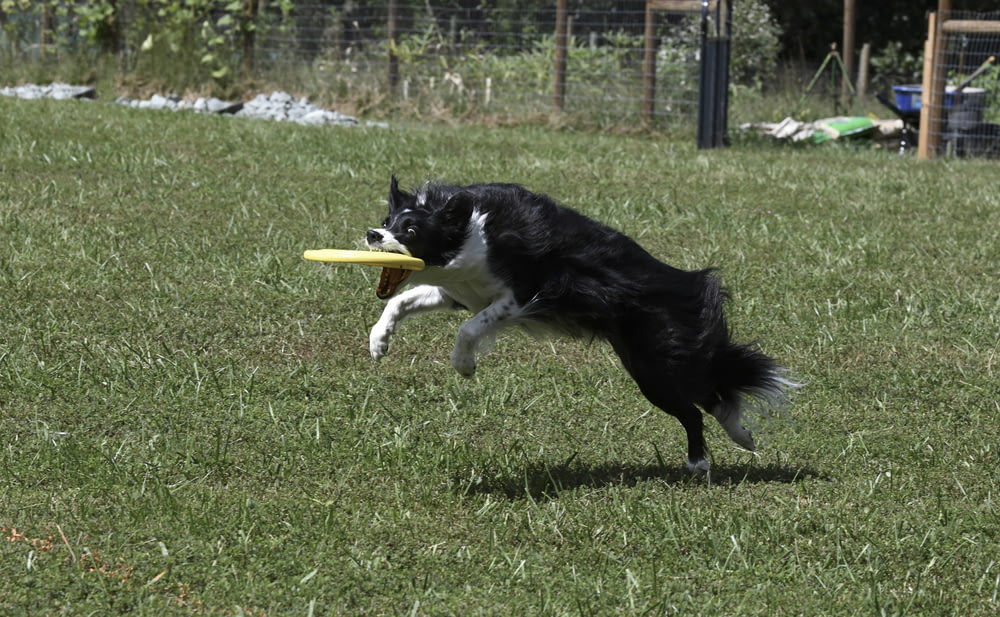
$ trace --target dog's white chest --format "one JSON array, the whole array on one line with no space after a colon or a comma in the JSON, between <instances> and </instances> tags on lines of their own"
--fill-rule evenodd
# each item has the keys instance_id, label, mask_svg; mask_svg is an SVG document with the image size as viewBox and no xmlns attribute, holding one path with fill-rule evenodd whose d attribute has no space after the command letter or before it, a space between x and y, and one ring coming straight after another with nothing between
<instances>
[{"instance_id":1,"label":"dog's white chest","mask_svg":"<svg viewBox=\"0 0 1000 617\"><path fill-rule=\"evenodd\" d=\"M496 280L496 284L484 284L478 281L470 281L462 283L458 282L442 285L448 294L463 306L475 313L481 311L506 293L506 288Z\"/></svg>"},{"instance_id":2,"label":"dog's white chest","mask_svg":"<svg viewBox=\"0 0 1000 617\"><path fill-rule=\"evenodd\" d=\"M447 295L472 312L479 312L500 298L509 294L509 289L502 281L491 274L485 264L473 267L453 268L449 267L430 269L415 273L411 280L416 284L437 286L444 290Z\"/></svg>"},{"instance_id":3,"label":"dog's white chest","mask_svg":"<svg viewBox=\"0 0 1000 617\"><path fill-rule=\"evenodd\" d=\"M416 273L413 278L414 283L435 285L441 287L454 299L472 312L479 312L510 291L504 283L490 272L488 265L488 244L484 227L487 214L475 210L470 219L467 238L458 254L442 268L435 268Z\"/></svg>"}]
</instances>

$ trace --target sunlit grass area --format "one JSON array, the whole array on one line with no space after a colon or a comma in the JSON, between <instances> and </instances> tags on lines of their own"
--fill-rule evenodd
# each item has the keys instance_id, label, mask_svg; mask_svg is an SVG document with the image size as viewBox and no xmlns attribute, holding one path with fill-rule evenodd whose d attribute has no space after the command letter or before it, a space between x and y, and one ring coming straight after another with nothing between
<instances>
[{"instance_id":1,"label":"sunlit grass area","mask_svg":"<svg viewBox=\"0 0 1000 617\"><path fill-rule=\"evenodd\" d=\"M993 615L1000 609L997 488L1000 205L995 162L927 162L838 146L794 149L751 144L705 153L685 142L532 128L315 128L187 114L137 111L100 103L0 100L0 406L4 422L0 461L0 612L12 614L413 615ZM802 381L786 416L760 422L761 452L751 456L710 426L713 472L709 482L687 477L681 425L647 404L601 342L536 340L519 332L501 339L470 382L454 373L447 360L460 312L406 321L380 365L368 359L367 332L379 315L374 268L306 263L304 248L356 248L366 229L381 220L391 172L409 187L433 178L454 182L520 182L627 232L659 258L684 268L718 266L733 295L730 318L737 339L756 341Z\"/></svg>"}]
</instances>

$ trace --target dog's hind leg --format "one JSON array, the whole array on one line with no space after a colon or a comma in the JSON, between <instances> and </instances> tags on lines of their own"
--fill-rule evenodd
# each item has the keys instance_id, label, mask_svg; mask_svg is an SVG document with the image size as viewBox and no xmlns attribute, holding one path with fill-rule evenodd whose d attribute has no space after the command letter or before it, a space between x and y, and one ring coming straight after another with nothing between
<instances>
[{"instance_id":1,"label":"dog's hind leg","mask_svg":"<svg viewBox=\"0 0 1000 617\"><path fill-rule=\"evenodd\" d=\"M498 331L516 324L522 313L521 309L512 294L506 294L476 314L460 326L451 355L451 362L456 371L465 377L470 378L474 376L476 369L476 355L484 343L491 342Z\"/></svg>"},{"instance_id":2,"label":"dog's hind leg","mask_svg":"<svg viewBox=\"0 0 1000 617\"><path fill-rule=\"evenodd\" d=\"M613 341L613 345L623 364L638 386L643 395L654 405L678 419L686 431L688 451L687 469L693 473L700 475L709 472L710 465L706 458L706 447L703 434L704 427L701 410L681 394L668 363L653 356L644 355L640 356L633 355L623 343Z\"/></svg>"},{"instance_id":3,"label":"dog's hind leg","mask_svg":"<svg viewBox=\"0 0 1000 617\"><path fill-rule=\"evenodd\" d=\"M399 322L409 317L422 313L451 308L455 307L455 301L439 287L428 285L421 285L405 291L389 300L380 318L373 328L370 334L370 354L374 360L379 360L387 353L389 339Z\"/></svg>"},{"instance_id":4,"label":"dog's hind leg","mask_svg":"<svg viewBox=\"0 0 1000 617\"><path fill-rule=\"evenodd\" d=\"M733 441L742 447L752 452L756 451L756 446L751 431L744 426L741 408L741 399L738 394L736 399L718 402L711 410L712 414Z\"/></svg>"},{"instance_id":5,"label":"dog's hind leg","mask_svg":"<svg viewBox=\"0 0 1000 617\"><path fill-rule=\"evenodd\" d=\"M686 466L689 471L698 475L707 474L711 468L706 456L706 448L703 433L703 422L701 410L690 404L683 404L677 411L666 410L679 419L686 432L688 444L688 458Z\"/></svg>"},{"instance_id":6,"label":"dog's hind leg","mask_svg":"<svg viewBox=\"0 0 1000 617\"><path fill-rule=\"evenodd\" d=\"M706 447L704 439L704 429L702 411L692 403L685 402L673 392L668 375L664 374L657 377L644 377L635 379L645 397L656 406L677 418L685 429L687 440L687 459L686 466L689 471L699 475L707 473L711 467L706 457Z\"/></svg>"}]
</instances>

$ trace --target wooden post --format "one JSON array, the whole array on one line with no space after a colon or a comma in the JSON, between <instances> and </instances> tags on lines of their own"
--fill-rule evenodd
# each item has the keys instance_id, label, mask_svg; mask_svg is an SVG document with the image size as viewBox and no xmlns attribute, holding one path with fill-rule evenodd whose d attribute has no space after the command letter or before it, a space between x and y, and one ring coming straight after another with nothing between
<instances>
[{"instance_id":1,"label":"wooden post","mask_svg":"<svg viewBox=\"0 0 1000 617\"><path fill-rule=\"evenodd\" d=\"M646 123L652 122L655 110L656 86L656 61L657 43L655 35L655 14L650 2L647 0L645 10L644 44L643 75L643 88L642 117Z\"/></svg>"},{"instance_id":2,"label":"wooden post","mask_svg":"<svg viewBox=\"0 0 1000 617\"><path fill-rule=\"evenodd\" d=\"M951 10L951 0L938 0L938 12L930 14L928 28L928 38L925 44L925 57L922 90L921 120L918 151L918 158L925 160L934 158L940 149L941 133L945 87L945 75L943 58L938 55L943 53L942 44L943 23L949 21Z\"/></svg>"},{"instance_id":3,"label":"wooden post","mask_svg":"<svg viewBox=\"0 0 1000 617\"><path fill-rule=\"evenodd\" d=\"M554 78L553 91L553 104L556 112L560 112L564 109L565 101L565 81L567 62L568 29L567 24L567 0L557 0L556 6Z\"/></svg>"},{"instance_id":4,"label":"wooden post","mask_svg":"<svg viewBox=\"0 0 1000 617\"><path fill-rule=\"evenodd\" d=\"M841 85L841 101L843 106L847 109L850 93L850 79L854 72L854 57L855 37L856 15L856 0L844 0L843 40L841 54L843 62L844 73Z\"/></svg>"},{"instance_id":5,"label":"wooden post","mask_svg":"<svg viewBox=\"0 0 1000 617\"><path fill-rule=\"evenodd\" d=\"M388 88L391 92L395 90L399 79L398 60L395 50L395 46L397 41L397 8L398 4L397 0L389 0L388 5L388 10L387 31L389 48L387 62L387 76Z\"/></svg>"},{"instance_id":6,"label":"wooden post","mask_svg":"<svg viewBox=\"0 0 1000 617\"><path fill-rule=\"evenodd\" d=\"M448 54L453 56L458 55L458 46L459 42L458 27L458 15L452 14L449 19L448 38Z\"/></svg>"},{"instance_id":7,"label":"wooden post","mask_svg":"<svg viewBox=\"0 0 1000 617\"><path fill-rule=\"evenodd\" d=\"M867 89L869 78L869 71L871 47L870 43L864 43L860 53L858 73L856 85L855 89L859 100L863 101L867 95Z\"/></svg>"},{"instance_id":8,"label":"wooden post","mask_svg":"<svg viewBox=\"0 0 1000 617\"><path fill-rule=\"evenodd\" d=\"M57 23L54 4L53 0L44 0L41 7L42 13L41 18L39 43L40 53L43 57L51 46L54 53L55 36L57 28Z\"/></svg>"},{"instance_id":9,"label":"wooden post","mask_svg":"<svg viewBox=\"0 0 1000 617\"><path fill-rule=\"evenodd\" d=\"M922 160L928 160L935 157L940 144L940 131L942 111L940 106L943 98L943 68L937 58L939 30L938 25L939 13L929 13L927 38L925 42L923 75L921 91L921 106L918 153L918 158Z\"/></svg>"},{"instance_id":10,"label":"wooden post","mask_svg":"<svg viewBox=\"0 0 1000 617\"><path fill-rule=\"evenodd\" d=\"M956 20L949 19L941 22L941 31L949 33L988 34L1000 34L1000 22L996 21Z\"/></svg>"},{"instance_id":11,"label":"wooden post","mask_svg":"<svg viewBox=\"0 0 1000 617\"><path fill-rule=\"evenodd\" d=\"M0 29L5 29L8 24L8 17L6 12L0 7ZM16 44L13 39L10 42L10 52L12 56L16 56Z\"/></svg>"},{"instance_id":12,"label":"wooden post","mask_svg":"<svg viewBox=\"0 0 1000 617\"><path fill-rule=\"evenodd\" d=\"M245 80L251 77L255 63L254 60L256 36L257 18L259 10L259 0L245 0L245 8L242 27L242 67Z\"/></svg>"}]
</instances>

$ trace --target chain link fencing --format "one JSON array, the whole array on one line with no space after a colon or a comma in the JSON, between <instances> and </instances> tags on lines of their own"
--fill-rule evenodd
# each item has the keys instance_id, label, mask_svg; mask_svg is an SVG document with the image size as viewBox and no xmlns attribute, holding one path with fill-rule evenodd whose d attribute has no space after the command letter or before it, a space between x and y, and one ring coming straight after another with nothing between
<instances>
[{"instance_id":1,"label":"chain link fencing","mask_svg":"<svg viewBox=\"0 0 1000 617\"><path fill-rule=\"evenodd\" d=\"M947 14L933 15L930 21L923 83L896 87L897 100L912 109L928 108L919 118L922 155L928 158L936 156L975 156L1000 157L1000 63L1000 11L987 13L953 11Z\"/></svg>"},{"instance_id":2,"label":"chain link fencing","mask_svg":"<svg viewBox=\"0 0 1000 617\"><path fill-rule=\"evenodd\" d=\"M637 126L694 131L697 112L702 19L690 10L701 2L663 2L667 10L647 11L647 2L431 2L339 2L315 0L100 0L91 3L74 0L6 0L0 13L0 51L12 66L71 59L77 64L112 54L119 84L164 84L176 91L213 89L225 93L248 87L279 88L343 107L354 113L406 113L416 117L493 118L499 121L520 121L557 116L572 122L621 127Z\"/></svg>"}]
</instances>

